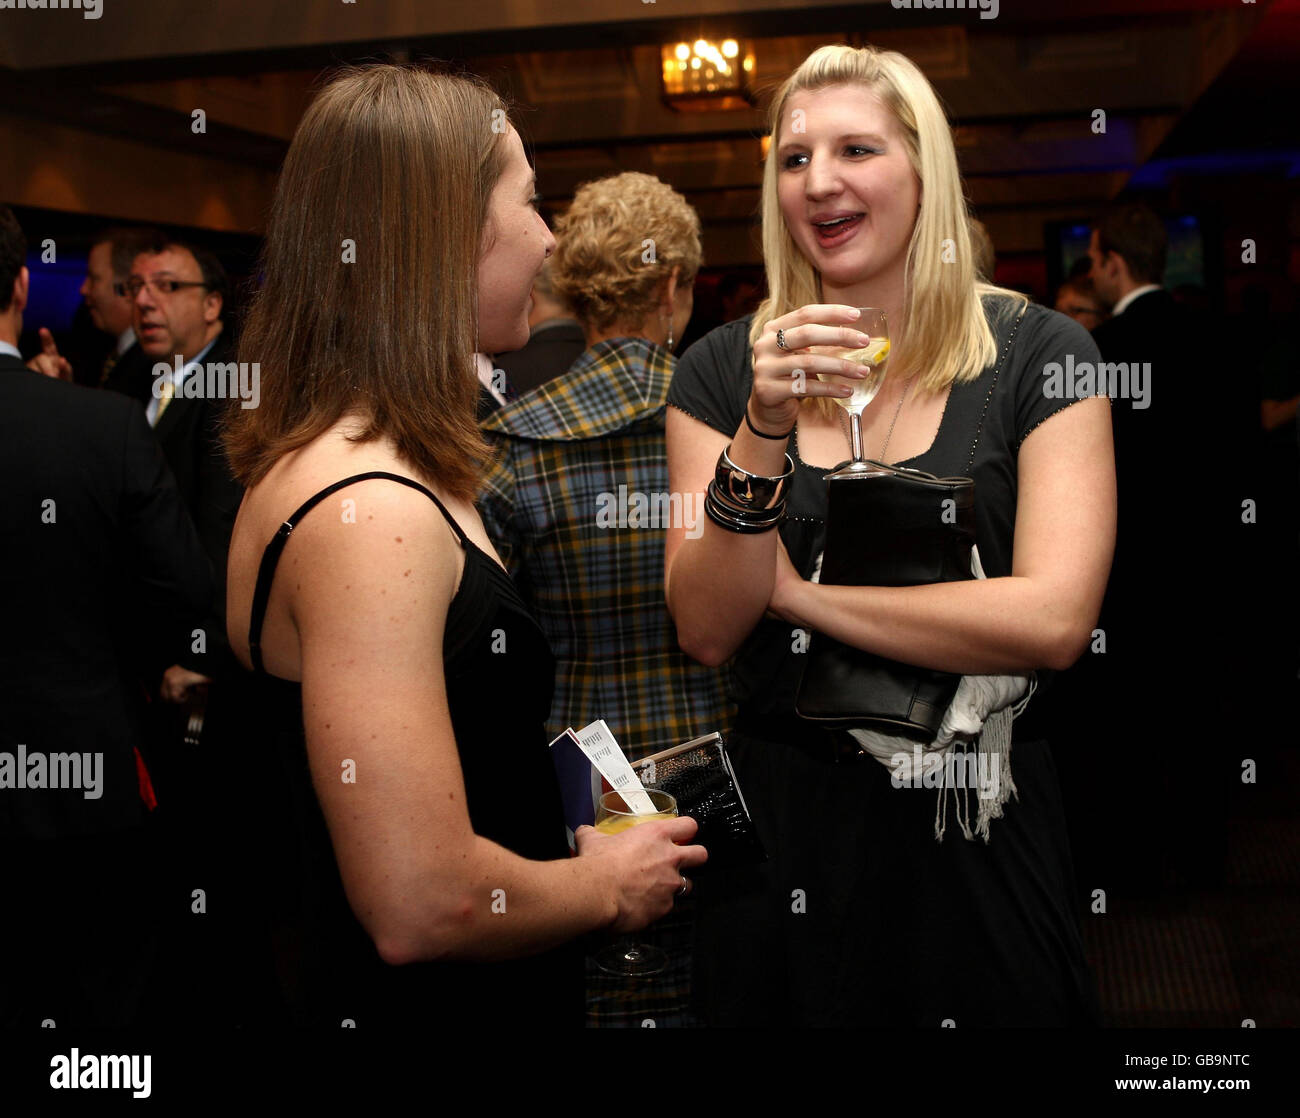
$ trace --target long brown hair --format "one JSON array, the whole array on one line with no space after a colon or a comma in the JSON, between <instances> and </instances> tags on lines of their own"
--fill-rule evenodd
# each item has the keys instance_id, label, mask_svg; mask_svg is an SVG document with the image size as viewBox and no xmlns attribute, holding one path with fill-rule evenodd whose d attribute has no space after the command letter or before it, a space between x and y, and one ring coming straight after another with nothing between
<instances>
[{"instance_id":1,"label":"long brown hair","mask_svg":"<svg viewBox=\"0 0 1300 1118\"><path fill-rule=\"evenodd\" d=\"M259 407L233 410L223 436L233 472L246 487L259 481L281 455L307 444L354 408L367 419L357 442L387 436L413 468L459 497L472 498L484 447L474 418L478 387L471 358L477 344L477 271L490 194L504 169L506 106L488 86L470 78L434 73L414 65L346 67L320 90L298 126L279 178L261 261L263 284L254 296L239 350L239 360L261 365Z\"/></svg>"}]
</instances>

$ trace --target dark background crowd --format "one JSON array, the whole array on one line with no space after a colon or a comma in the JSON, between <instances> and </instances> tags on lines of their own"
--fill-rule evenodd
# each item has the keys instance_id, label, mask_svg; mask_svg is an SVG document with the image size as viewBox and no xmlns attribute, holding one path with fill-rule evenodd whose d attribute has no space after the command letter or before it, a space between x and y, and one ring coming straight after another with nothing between
<instances>
[{"instance_id":1,"label":"dark background crowd","mask_svg":"<svg viewBox=\"0 0 1300 1118\"><path fill-rule=\"evenodd\" d=\"M9 189L0 208L0 455L7 478L0 583L7 604L0 650L0 751L16 748L5 720L33 727L63 748L106 753L108 794L96 802L68 796L50 806L0 792L0 843L17 851L0 936L4 957L16 960L35 941L70 965L52 1002L48 975L9 966L0 971L0 1024L18 1025L39 1003L42 1015L108 1025L172 1018L202 990L207 1014L234 1021L277 1010L271 955L257 946L275 935L275 780L250 749L259 716L225 634L225 557L241 494L226 465L219 434L224 401L186 398L182 385L197 364L233 361L242 305L256 285L257 235L214 222L145 227L134 220ZM1264 819L1294 873L1296 760L1289 718L1300 670L1300 446L1294 189L1282 203L1271 181L1259 202L1271 229L1291 228L1285 244L1249 236L1252 197L1230 163L1204 166L1205 182L1135 180L1103 207L1044 222L1038 251L1000 251L992 218L985 275L1075 319L1091 332L1105 361L1152 365L1150 408L1117 397L1113 409L1119 488L1119 542L1095 646L1044 695L1066 802L1082 912L1097 904L1096 889L1161 923L1193 900L1220 913L1243 885L1278 881L1267 853L1244 869L1233 853L1253 818ZM585 347L574 317L544 273L535 290L528 347L481 362L481 417L567 370ZM707 241L692 317L678 352L715 327L751 312L766 291L758 255L710 264ZM1278 943L1228 945L1238 972L1266 973ZM1148 1008L1174 1024L1228 1023L1158 997ZM1145 747L1108 750L1108 729L1123 723ZM69 893L54 867L80 865L84 892ZM79 934L90 906L104 930L89 947ZM1294 988L1275 1004L1280 1023L1296 1023ZM180 354L182 370L159 379L153 366ZM567 199L546 199L553 218ZM58 518L42 519L52 497Z\"/></svg>"}]
</instances>

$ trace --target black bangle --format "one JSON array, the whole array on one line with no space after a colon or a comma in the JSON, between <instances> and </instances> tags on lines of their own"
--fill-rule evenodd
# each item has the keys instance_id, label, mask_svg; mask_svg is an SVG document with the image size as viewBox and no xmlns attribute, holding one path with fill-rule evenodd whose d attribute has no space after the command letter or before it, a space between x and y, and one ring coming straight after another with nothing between
<instances>
[{"instance_id":1,"label":"black bangle","mask_svg":"<svg viewBox=\"0 0 1300 1118\"><path fill-rule=\"evenodd\" d=\"M746 404L744 416L746 425L752 433L761 438L769 440L778 441L788 439L794 431L797 424L792 426L786 433L776 435L768 434L758 430L753 424L750 418L747 404Z\"/></svg>"},{"instance_id":2,"label":"black bangle","mask_svg":"<svg viewBox=\"0 0 1300 1118\"><path fill-rule=\"evenodd\" d=\"M778 526L785 518L785 501L772 508L758 512L737 510L719 498L716 482L711 482L706 490L704 502L706 514L714 523L727 530L742 534L755 534L770 530Z\"/></svg>"},{"instance_id":3,"label":"black bangle","mask_svg":"<svg viewBox=\"0 0 1300 1118\"><path fill-rule=\"evenodd\" d=\"M759 509L741 505L730 499L716 481L712 481L706 489L706 501L711 501L718 506L718 510L731 518L753 524L775 523L783 515L786 503L784 499L775 502L770 506Z\"/></svg>"},{"instance_id":4,"label":"black bangle","mask_svg":"<svg viewBox=\"0 0 1300 1118\"><path fill-rule=\"evenodd\" d=\"M713 484L717 487L717 496L725 498L725 503L741 511L750 512L760 512L783 500L786 487L793 474L794 464L788 453L783 456L786 468L783 474L773 477L753 474L736 465L729 457L730 444L722 452L716 465Z\"/></svg>"}]
</instances>

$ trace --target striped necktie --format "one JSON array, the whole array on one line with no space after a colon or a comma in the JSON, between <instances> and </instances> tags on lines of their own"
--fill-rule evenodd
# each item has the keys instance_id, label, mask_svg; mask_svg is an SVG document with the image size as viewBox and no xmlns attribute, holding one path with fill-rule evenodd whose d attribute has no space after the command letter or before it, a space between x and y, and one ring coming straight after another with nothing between
<instances>
[{"instance_id":1,"label":"striped necktie","mask_svg":"<svg viewBox=\"0 0 1300 1118\"><path fill-rule=\"evenodd\" d=\"M154 421L154 427L156 428L161 419L164 412L175 395L175 384L170 373L162 382L160 399Z\"/></svg>"},{"instance_id":2,"label":"striped necktie","mask_svg":"<svg viewBox=\"0 0 1300 1118\"><path fill-rule=\"evenodd\" d=\"M115 351L107 356L103 362L99 384L102 387L106 382L112 370L118 362L120 355Z\"/></svg>"}]
</instances>

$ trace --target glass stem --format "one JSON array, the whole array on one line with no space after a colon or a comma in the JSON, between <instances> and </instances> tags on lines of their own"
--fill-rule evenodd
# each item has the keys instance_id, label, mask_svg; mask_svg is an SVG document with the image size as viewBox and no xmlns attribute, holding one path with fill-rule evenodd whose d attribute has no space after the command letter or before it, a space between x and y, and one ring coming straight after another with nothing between
<instances>
[{"instance_id":1,"label":"glass stem","mask_svg":"<svg viewBox=\"0 0 1300 1118\"><path fill-rule=\"evenodd\" d=\"M850 412L850 427L852 458L854 462L864 460L860 420L860 412Z\"/></svg>"}]
</instances>

